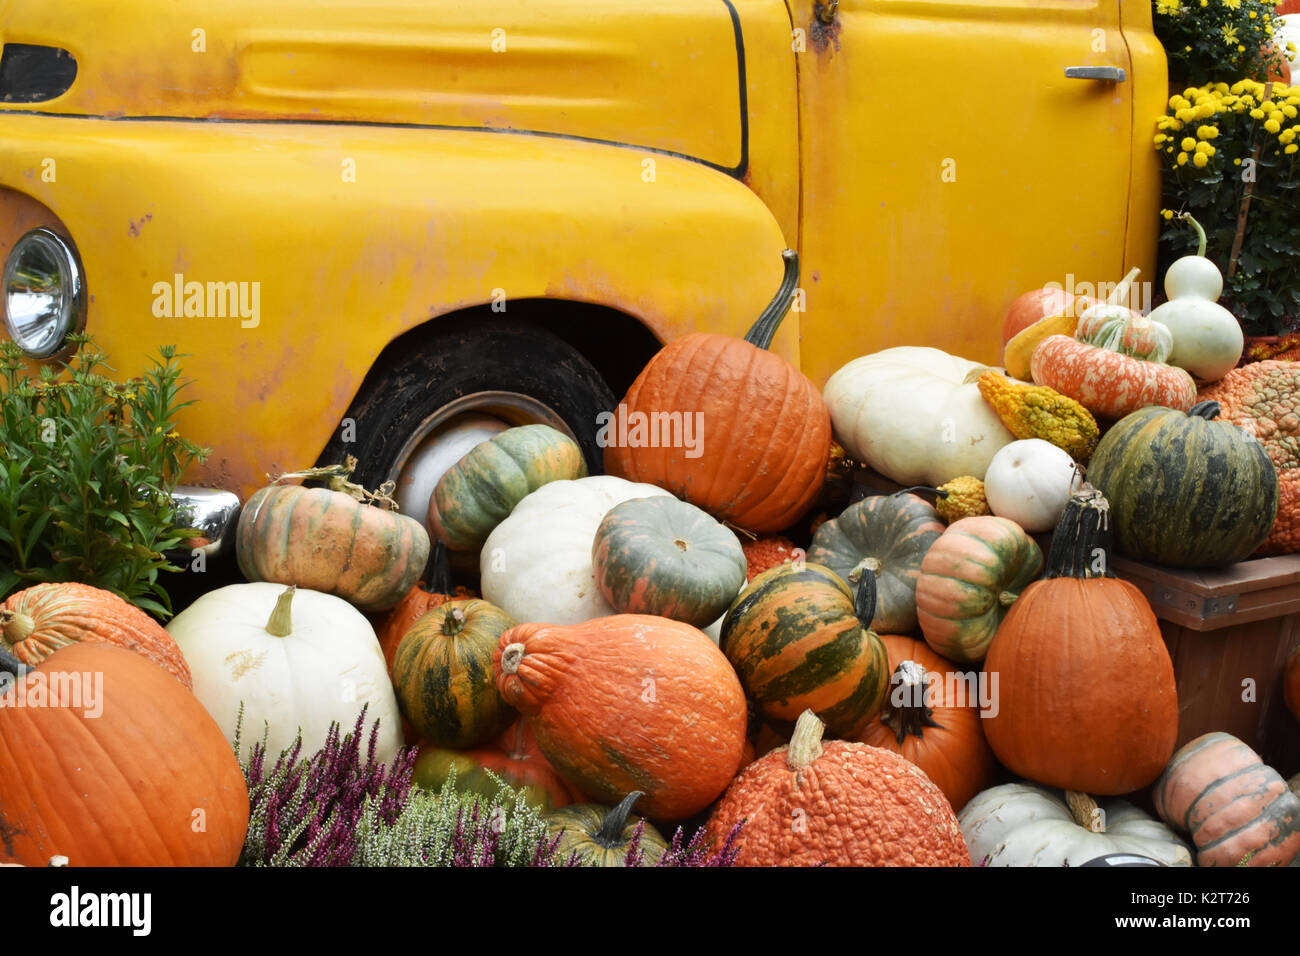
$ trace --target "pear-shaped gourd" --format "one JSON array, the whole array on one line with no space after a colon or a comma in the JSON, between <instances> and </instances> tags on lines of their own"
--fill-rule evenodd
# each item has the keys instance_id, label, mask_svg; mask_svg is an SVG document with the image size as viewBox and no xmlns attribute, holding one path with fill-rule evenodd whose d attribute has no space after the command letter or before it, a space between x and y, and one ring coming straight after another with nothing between
<instances>
[{"instance_id":1,"label":"pear-shaped gourd","mask_svg":"<svg viewBox=\"0 0 1300 956\"><path fill-rule=\"evenodd\" d=\"M325 744L331 722L337 722L344 733L351 731L363 707L367 707L366 747L370 725L379 720L376 759L387 762L397 754L402 739L398 708L382 651L369 621L348 602L328 594L265 582L230 585L204 595L170 622L167 629L180 647L193 675L194 693L232 742L242 703L242 742L258 743L269 725L268 754L275 755L293 744L301 727L303 755L314 753Z\"/></svg>"}]
</instances>

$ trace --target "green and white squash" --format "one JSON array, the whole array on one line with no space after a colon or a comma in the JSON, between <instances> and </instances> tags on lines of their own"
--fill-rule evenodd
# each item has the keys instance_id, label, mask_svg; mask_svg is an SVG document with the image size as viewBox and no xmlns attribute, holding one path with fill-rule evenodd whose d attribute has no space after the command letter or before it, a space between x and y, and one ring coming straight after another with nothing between
<instances>
[{"instance_id":1,"label":"green and white squash","mask_svg":"<svg viewBox=\"0 0 1300 956\"><path fill-rule=\"evenodd\" d=\"M933 507L915 494L901 493L871 496L851 505L836 518L823 523L814 535L807 557L808 561L828 567L856 589L866 574L875 575L877 591L876 611L871 622L872 630L882 634L907 634L917 631L916 585L924 555L947 528Z\"/></svg>"},{"instance_id":2,"label":"green and white squash","mask_svg":"<svg viewBox=\"0 0 1300 956\"><path fill-rule=\"evenodd\" d=\"M532 424L508 429L475 446L441 477L431 498L427 519L430 534L443 541L451 551L477 551L495 527L510 514L518 503L531 492L552 481L582 478L587 475L585 460L580 448L572 439L546 424Z\"/></svg>"},{"instance_id":3,"label":"green and white squash","mask_svg":"<svg viewBox=\"0 0 1300 956\"><path fill-rule=\"evenodd\" d=\"M1110 853L1129 853L1143 856L1170 867L1191 867L1192 859L1188 847L1171 829L1122 799L1109 799L1099 804L1086 794L1051 790L1029 783L1014 783L995 786L975 796L959 813L959 823L974 866L1041 867L1081 866L1088 861Z\"/></svg>"},{"instance_id":4,"label":"green and white squash","mask_svg":"<svg viewBox=\"0 0 1300 956\"><path fill-rule=\"evenodd\" d=\"M595 578L603 598L619 613L659 615L703 628L724 614L746 579L746 557L736 534L702 510L670 496L628 500L612 508L604 517L593 540L592 559Z\"/></svg>"}]
</instances>

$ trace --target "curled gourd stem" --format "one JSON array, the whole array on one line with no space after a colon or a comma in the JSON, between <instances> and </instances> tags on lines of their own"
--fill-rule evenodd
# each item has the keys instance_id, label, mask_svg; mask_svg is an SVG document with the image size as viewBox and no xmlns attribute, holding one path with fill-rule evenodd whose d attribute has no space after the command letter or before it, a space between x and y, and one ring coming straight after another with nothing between
<instances>
[{"instance_id":1,"label":"curled gourd stem","mask_svg":"<svg viewBox=\"0 0 1300 956\"><path fill-rule=\"evenodd\" d=\"M280 594L266 626L267 632L274 636L281 637L289 636L292 632L291 606L296 587L291 585Z\"/></svg>"},{"instance_id":2,"label":"curled gourd stem","mask_svg":"<svg viewBox=\"0 0 1300 956\"><path fill-rule=\"evenodd\" d=\"M348 455L343 464L310 468L295 472L285 473L269 480L272 485L291 479L313 480L324 481L329 490L344 493L357 500L391 511L399 510L396 502L392 495L396 486L394 481L387 481L373 493L362 486L348 480L358 463L354 456Z\"/></svg>"},{"instance_id":3,"label":"curled gourd stem","mask_svg":"<svg viewBox=\"0 0 1300 956\"><path fill-rule=\"evenodd\" d=\"M644 791L632 791L619 804L608 812L600 828L593 836L593 841L605 849L612 849L620 847L623 843L622 836L629 815L635 803L644 795Z\"/></svg>"},{"instance_id":4,"label":"curled gourd stem","mask_svg":"<svg viewBox=\"0 0 1300 956\"><path fill-rule=\"evenodd\" d=\"M762 349L767 349L781 323L788 312L798 285L799 277L799 260L797 252L787 248L782 254L784 265L783 279L776 294L744 337L745 341Z\"/></svg>"},{"instance_id":5,"label":"curled gourd stem","mask_svg":"<svg viewBox=\"0 0 1300 956\"><path fill-rule=\"evenodd\" d=\"M1133 267L1117 285L1106 301L1106 305L1123 305L1127 303L1129 291L1133 282L1140 273L1140 267Z\"/></svg>"},{"instance_id":6,"label":"curled gourd stem","mask_svg":"<svg viewBox=\"0 0 1300 956\"><path fill-rule=\"evenodd\" d=\"M1175 218L1189 222L1195 230L1198 238L1198 246L1196 255L1200 257L1205 257L1207 246L1207 236L1202 226L1190 213L1184 212L1180 212Z\"/></svg>"},{"instance_id":7,"label":"curled gourd stem","mask_svg":"<svg viewBox=\"0 0 1300 956\"><path fill-rule=\"evenodd\" d=\"M521 643L516 642L508 645L502 652L501 666L504 673L513 675L517 673L520 664L525 654L525 646Z\"/></svg>"},{"instance_id":8,"label":"curled gourd stem","mask_svg":"<svg viewBox=\"0 0 1300 956\"><path fill-rule=\"evenodd\" d=\"M1103 813L1094 799L1084 792L1071 790L1065 792L1065 799L1075 823L1092 833L1102 833L1106 832Z\"/></svg>"},{"instance_id":9,"label":"curled gourd stem","mask_svg":"<svg viewBox=\"0 0 1300 956\"><path fill-rule=\"evenodd\" d=\"M808 709L801 714L796 723L792 737L786 751L787 768L796 773L812 764L823 753L822 741L825 725L812 710Z\"/></svg>"},{"instance_id":10,"label":"curled gourd stem","mask_svg":"<svg viewBox=\"0 0 1300 956\"><path fill-rule=\"evenodd\" d=\"M1221 409L1220 404L1216 401L1203 401L1194 405L1188 410L1187 415L1201 418L1208 421L1212 421L1219 416Z\"/></svg>"}]
</instances>

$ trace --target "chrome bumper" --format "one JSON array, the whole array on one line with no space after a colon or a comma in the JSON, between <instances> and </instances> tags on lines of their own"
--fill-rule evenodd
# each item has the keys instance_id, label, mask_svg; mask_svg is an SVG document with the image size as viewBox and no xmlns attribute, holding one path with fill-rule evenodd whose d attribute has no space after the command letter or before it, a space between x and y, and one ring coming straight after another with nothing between
<instances>
[{"instance_id":1,"label":"chrome bumper","mask_svg":"<svg viewBox=\"0 0 1300 956\"><path fill-rule=\"evenodd\" d=\"M235 532L241 507L240 499L234 492L195 486L178 486L172 496L175 509L175 523L177 527L197 529L201 534L184 542L172 553L182 566L188 566L189 558L197 551L201 551L206 559L214 558L233 549Z\"/></svg>"}]
</instances>

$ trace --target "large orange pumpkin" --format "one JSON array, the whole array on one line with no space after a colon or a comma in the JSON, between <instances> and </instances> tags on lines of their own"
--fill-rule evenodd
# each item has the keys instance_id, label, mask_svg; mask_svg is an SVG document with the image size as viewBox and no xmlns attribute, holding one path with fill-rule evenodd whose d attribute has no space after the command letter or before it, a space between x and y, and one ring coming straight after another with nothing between
<instances>
[{"instance_id":1,"label":"large orange pumpkin","mask_svg":"<svg viewBox=\"0 0 1300 956\"><path fill-rule=\"evenodd\" d=\"M892 674L890 691L879 715L873 719L859 737L859 742L898 753L921 769L941 790L958 813L973 796L997 782L997 765L982 729L976 675L972 672L962 672L919 640L907 636L885 635L881 639L887 651Z\"/></svg>"},{"instance_id":2,"label":"large orange pumpkin","mask_svg":"<svg viewBox=\"0 0 1300 956\"><path fill-rule=\"evenodd\" d=\"M0 697L0 861L42 867L53 855L64 855L76 866L229 866L238 861L250 816L245 779L229 742L197 698L156 665L137 654L106 644L74 643L56 651ZM35 695L47 691L41 704Z\"/></svg>"},{"instance_id":3,"label":"large orange pumpkin","mask_svg":"<svg viewBox=\"0 0 1300 956\"><path fill-rule=\"evenodd\" d=\"M639 808L654 820L673 821L696 814L717 798L740 767L749 717L741 684L724 655L708 637L690 625L650 615L616 615L567 626L526 622L502 633L494 660L496 679L504 700L527 716L542 752L566 781L599 802L614 805L634 789L646 792Z\"/></svg>"},{"instance_id":4,"label":"large orange pumpkin","mask_svg":"<svg viewBox=\"0 0 1300 956\"><path fill-rule=\"evenodd\" d=\"M716 848L742 819L738 866L970 866L970 857L954 812L941 791L921 770L895 753L856 742L822 740L823 724L810 710L799 717L790 745L774 750L748 766L729 787L708 820L706 834Z\"/></svg>"},{"instance_id":5,"label":"large orange pumpkin","mask_svg":"<svg viewBox=\"0 0 1300 956\"><path fill-rule=\"evenodd\" d=\"M1124 794L1150 784L1159 776L1174 749L1178 727L1177 693L1172 663L1150 605L1136 586L1113 577L1105 560L1111 553L1106 499L1090 484L1070 499L1054 535L1044 578L1029 585L1012 606L992 642L983 668L998 709L984 718L984 732L996 756L1010 770L1029 779L1058 788L1107 795Z\"/></svg>"},{"instance_id":6,"label":"large orange pumpkin","mask_svg":"<svg viewBox=\"0 0 1300 956\"><path fill-rule=\"evenodd\" d=\"M830 414L818 388L799 370L766 349L785 314L798 277L797 257L790 251L783 288L743 339L716 333L694 333L673 341L652 358L621 401L617 421L627 421L627 436L611 434L605 450L605 470L609 474L662 487L720 519L752 532L770 532L789 527L806 512L822 489L831 441ZM684 444L645 433L640 441L633 430L637 422L669 422L669 415L698 426L695 448Z\"/></svg>"},{"instance_id":7,"label":"large orange pumpkin","mask_svg":"<svg viewBox=\"0 0 1300 956\"><path fill-rule=\"evenodd\" d=\"M112 644L141 654L170 673L188 689L192 689L191 673L180 648L164 628L142 611L111 592L80 583L45 583L12 594L0 607L0 649L7 650L24 665L35 666L61 647L80 642Z\"/></svg>"}]
</instances>

